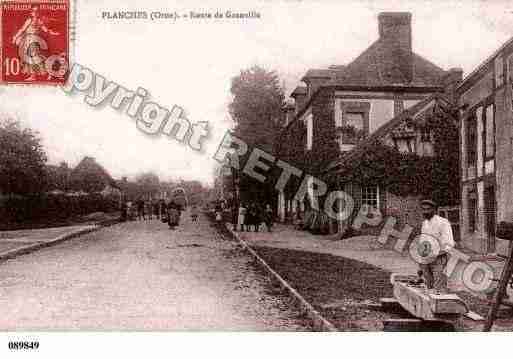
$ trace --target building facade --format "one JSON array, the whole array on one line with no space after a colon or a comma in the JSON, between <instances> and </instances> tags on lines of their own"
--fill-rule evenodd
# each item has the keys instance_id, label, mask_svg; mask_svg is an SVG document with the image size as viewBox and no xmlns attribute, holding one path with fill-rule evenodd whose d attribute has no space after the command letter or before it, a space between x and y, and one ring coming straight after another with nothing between
<instances>
[{"instance_id":1,"label":"building facade","mask_svg":"<svg viewBox=\"0 0 513 359\"><path fill-rule=\"evenodd\" d=\"M329 166L343 158L380 129L387 128L387 123L399 116L405 111L421 103L428 107L433 105L432 96L436 94L443 94L452 102L455 88L461 78L461 70L446 71L414 52L412 48L412 21L410 13L400 12L385 12L378 15L378 39L354 60L346 65L331 66L325 69L309 69L302 80L307 86L298 86L291 95L296 103L294 119L288 122L281 135L281 141L290 147L286 157L289 161L291 151L304 160L297 159L294 164L301 165L308 173L320 178ZM381 207L387 190L372 183L356 187L351 184L338 184L347 190L346 185L352 186L351 192L359 202ZM412 136L403 138L395 137L394 145L404 151L429 155L433 148L427 143L416 139ZM292 198L292 193L279 192L278 211L283 219L288 214L304 207L304 203L296 203ZM422 106L416 109L415 113L427 110ZM398 206L406 210L407 205L401 205L398 198Z\"/></svg>"},{"instance_id":2,"label":"building facade","mask_svg":"<svg viewBox=\"0 0 513 359\"><path fill-rule=\"evenodd\" d=\"M480 253L506 253L508 243L495 237L495 225L501 221L513 221L513 112L512 100L513 72L513 39L512 38L467 76L457 90L460 109L461 205L461 237L468 248Z\"/></svg>"}]
</instances>

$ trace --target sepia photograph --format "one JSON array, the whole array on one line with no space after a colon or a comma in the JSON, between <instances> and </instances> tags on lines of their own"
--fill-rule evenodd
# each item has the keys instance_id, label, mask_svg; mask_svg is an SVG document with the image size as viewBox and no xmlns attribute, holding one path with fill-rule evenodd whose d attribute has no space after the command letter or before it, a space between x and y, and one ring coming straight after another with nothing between
<instances>
[{"instance_id":1,"label":"sepia photograph","mask_svg":"<svg viewBox=\"0 0 513 359\"><path fill-rule=\"evenodd\" d=\"M0 0L0 342L0 356L11 357L23 352L45 357L162 356L175 346L174 356L204 357L219 354L254 357L342 355L342 347L361 356L381 356L383 349L408 343L397 355L410 358L419 347L434 349L420 355L430 359L439 346L431 342L443 332L466 332L442 343L462 345L472 356L492 355L484 341L502 339L513 327L513 3L501 0L389 0L336 1L318 0L183 1L179 0Z\"/></svg>"}]
</instances>

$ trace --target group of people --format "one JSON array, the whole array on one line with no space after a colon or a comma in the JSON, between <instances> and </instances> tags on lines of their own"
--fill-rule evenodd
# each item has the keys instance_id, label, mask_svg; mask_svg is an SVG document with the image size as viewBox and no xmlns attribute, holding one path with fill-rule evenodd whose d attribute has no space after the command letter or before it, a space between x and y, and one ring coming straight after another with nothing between
<instances>
[{"instance_id":1,"label":"group of people","mask_svg":"<svg viewBox=\"0 0 513 359\"><path fill-rule=\"evenodd\" d=\"M146 220L161 219L166 213L167 206L164 200L145 200L140 198L133 203L131 202L123 202L121 210L122 214L122 220L124 221L132 219L142 220Z\"/></svg>"},{"instance_id":2,"label":"group of people","mask_svg":"<svg viewBox=\"0 0 513 359\"><path fill-rule=\"evenodd\" d=\"M175 229L180 224L181 213L186 209L185 200L173 198L173 199L167 201L163 199L157 200L145 200L140 198L133 203L131 202L123 202L121 208L121 220L126 221L131 219L146 220L159 219L163 222L168 224L171 229ZM198 222L199 210L196 204L191 207L191 218L192 222Z\"/></svg>"},{"instance_id":3,"label":"group of people","mask_svg":"<svg viewBox=\"0 0 513 359\"><path fill-rule=\"evenodd\" d=\"M256 232L258 232L262 223L265 224L268 231L271 232L274 220L274 214L271 206L268 204L264 207L257 203L252 202L248 203L241 203L238 213L238 219L234 230L247 231L252 231L252 229Z\"/></svg>"},{"instance_id":4,"label":"group of people","mask_svg":"<svg viewBox=\"0 0 513 359\"><path fill-rule=\"evenodd\" d=\"M154 201L146 201L142 199L136 200L137 216L138 220L152 220L155 216L155 219L160 219L165 213L166 205L164 200Z\"/></svg>"}]
</instances>

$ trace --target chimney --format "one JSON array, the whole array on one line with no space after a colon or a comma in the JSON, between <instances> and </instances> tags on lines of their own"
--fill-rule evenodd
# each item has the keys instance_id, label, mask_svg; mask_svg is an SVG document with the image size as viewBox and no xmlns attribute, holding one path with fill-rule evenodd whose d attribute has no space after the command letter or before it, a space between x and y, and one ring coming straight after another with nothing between
<instances>
[{"instance_id":1,"label":"chimney","mask_svg":"<svg viewBox=\"0 0 513 359\"><path fill-rule=\"evenodd\" d=\"M457 104L457 97L456 90L458 86L461 82L463 78L463 70L460 68L451 68L441 77L441 82L444 88L444 92L450 99L453 104Z\"/></svg>"},{"instance_id":2,"label":"chimney","mask_svg":"<svg viewBox=\"0 0 513 359\"><path fill-rule=\"evenodd\" d=\"M383 75L385 80L390 83L410 83L413 79L413 66L412 45L411 22L411 13L407 12L383 12L378 15L380 41L382 42L383 58L383 67L384 71Z\"/></svg>"}]
</instances>

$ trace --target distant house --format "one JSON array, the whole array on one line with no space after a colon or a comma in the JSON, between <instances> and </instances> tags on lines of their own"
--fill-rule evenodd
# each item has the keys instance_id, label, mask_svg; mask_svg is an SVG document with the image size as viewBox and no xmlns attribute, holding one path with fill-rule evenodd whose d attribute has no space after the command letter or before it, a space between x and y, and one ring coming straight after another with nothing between
<instances>
[{"instance_id":1,"label":"distant house","mask_svg":"<svg viewBox=\"0 0 513 359\"><path fill-rule=\"evenodd\" d=\"M354 60L348 64L308 70L302 79L306 86L298 86L291 95L296 105L294 111L289 108L284 109L290 118L279 136L279 156L319 178L323 178L329 168L354 150L361 153L367 147L360 147L370 137L383 141L403 151L429 156L433 149L427 140L429 136L421 134L420 118L435 107L450 110L455 99L454 90L463 76L460 69L446 71L414 52L412 48L412 37L411 14L404 12L385 12L378 15L378 39ZM360 184L360 190L352 191L358 202L376 206L382 205L386 189L378 186L375 181ZM293 212L307 208L309 204L293 200L294 193L285 190L278 194L278 216L283 219ZM344 178L337 179L330 175L336 188L345 188ZM335 177L338 169L332 168ZM405 211L409 209L405 206L400 206ZM410 130L407 123L414 125Z\"/></svg>"},{"instance_id":2,"label":"distant house","mask_svg":"<svg viewBox=\"0 0 513 359\"><path fill-rule=\"evenodd\" d=\"M513 221L513 83L513 37L476 68L473 72L468 75L457 89L459 105L462 109L460 114L461 198L462 211L461 216L461 235L465 246L479 253L499 252L506 255L509 242L496 238L495 233L496 223L502 221Z\"/></svg>"},{"instance_id":3,"label":"distant house","mask_svg":"<svg viewBox=\"0 0 513 359\"><path fill-rule=\"evenodd\" d=\"M114 196L121 197L121 190L119 185L101 165L92 157L85 156L71 172L70 177L70 186L72 190L76 192L99 193L105 196Z\"/></svg>"}]
</instances>

